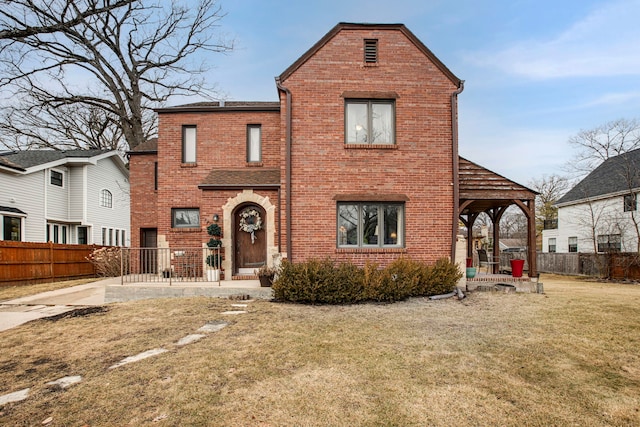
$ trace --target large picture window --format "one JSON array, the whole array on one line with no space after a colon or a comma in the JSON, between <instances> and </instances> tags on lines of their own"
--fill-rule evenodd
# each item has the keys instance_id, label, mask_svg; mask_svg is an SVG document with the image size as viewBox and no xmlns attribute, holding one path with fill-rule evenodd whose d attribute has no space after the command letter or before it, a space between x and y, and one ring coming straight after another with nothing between
<instances>
[{"instance_id":1,"label":"large picture window","mask_svg":"<svg viewBox=\"0 0 640 427\"><path fill-rule=\"evenodd\" d=\"M196 126L192 125L185 125L182 129L182 163L196 163L196 138L197 130Z\"/></svg>"},{"instance_id":2,"label":"large picture window","mask_svg":"<svg viewBox=\"0 0 640 427\"><path fill-rule=\"evenodd\" d=\"M345 139L347 144L395 144L395 114L394 101L390 100L346 100Z\"/></svg>"},{"instance_id":3,"label":"large picture window","mask_svg":"<svg viewBox=\"0 0 640 427\"><path fill-rule=\"evenodd\" d=\"M200 228L200 222L199 209L195 208L172 208L172 228Z\"/></svg>"},{"instance_id":4,"label":"large picture window","mask_svg":"<svg viewBox=\"0 0 640 427\"><path fill-rule=\"evenodd\" d=\"M404 219L404 205L397 203L377 203L373 202L351 203L338 203L337 247L403 247Z\"/></svg>"}]
</instances>

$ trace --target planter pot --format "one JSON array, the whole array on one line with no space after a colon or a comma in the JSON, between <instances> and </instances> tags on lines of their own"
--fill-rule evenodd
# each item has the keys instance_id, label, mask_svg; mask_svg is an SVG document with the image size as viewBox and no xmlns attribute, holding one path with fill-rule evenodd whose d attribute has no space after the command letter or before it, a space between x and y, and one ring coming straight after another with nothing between
<instances>
[{"instance_id":1,"label":"planter pot","mask_svg":"<svg viewBox=\"0 0 640 427\"><path fill-rule=\"evenodd\" d=\"M216 282L220 280L220 270L218 269L211 269L207 270L207 280L212 282Z\"/></svg>"},{"instance_id":2,"label":"planter pot","mask_svg":"<svg viewBox=\"0 0 640 427\"><path fill-rule=\"evenodd\" d=\"M466 268L466 277L469 278L474 278L476 274L476 268L474 267L470 267Z\"/></svg>"},{"instance_id":3,"label":"planter pot","mask_svg":"<svg viewBox=\"0 0 640 427\"><path fill-rule=\"evenodd\" d=\"M260 286L263 287L271 287L273 279L273 277L271 276L259 276L258 278L260 282Z\"/></svg>"}]
</instances>

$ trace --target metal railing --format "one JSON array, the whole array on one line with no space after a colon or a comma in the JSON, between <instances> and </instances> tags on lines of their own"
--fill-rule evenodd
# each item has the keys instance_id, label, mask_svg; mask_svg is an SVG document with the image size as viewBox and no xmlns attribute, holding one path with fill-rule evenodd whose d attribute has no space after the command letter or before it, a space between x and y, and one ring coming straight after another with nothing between
<instances>
[{"instance_id":1,"label":"metal railing","mask_svg":"<svg viewBox=\"0 0 640 427\"><path fill-rule=\"evenodd\" d=\"M170 285L175 282L215 282L219 284L221 275L220 271L223 258L221 248L129 248L123 247L121 254L121 284L130 283L166 283Z\"/></svg>"}]
</instances>

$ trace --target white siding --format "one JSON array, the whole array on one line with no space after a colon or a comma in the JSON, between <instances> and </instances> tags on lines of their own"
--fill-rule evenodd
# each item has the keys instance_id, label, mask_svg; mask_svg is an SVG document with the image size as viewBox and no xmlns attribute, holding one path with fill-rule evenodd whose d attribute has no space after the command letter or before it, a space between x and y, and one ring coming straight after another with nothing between
<instances>
[{"instance_id":1,"label":"white siding","mask_svg":"<svg viewBox=\"0 0 640 427\"><path fill-rule=\"evenodd\" d=\"M543 230L543 253L548 251L548 239L556 236L557 252L568 253L568 237L578 237L578 252L594 252L593 228L596 235L611 234L621 234L621 248L622 252L637 252L637 242L636 231L633 221L634 216L640 224L640 211L624 212L623 196L615 196L607 199L558 208L558 230Z\"/></svg>"},{"instance_id":2,"label":"white siding","mask_svg":"<svg viewBox=\"0 0 640 427\"><path fill-rule=\"evenodd\" d=\"M57 167L52 170L54 170L63 172L63 186L61 187L50 184L49 171L47 174L47 219L51 219L61 221L65 221L69 219L69 172L67 167Z\"/></svg>"},{"instance_id":3,"label":"white siding","mask_svg":"<svg viewBox=\"0 0 640 427\"><path fill-rule=\"evenodd\" d=\"M0 205L19 209L28 214L23 223L24 227L22 231L23 235L23 240L33 242L45 242L46 237L44 199L45 171L41 171L26 175L15 175L0 173Z\"/></svg>"},{"instance_id":4,"label":"white siding","mask_svg":"<svg viewBox=\"0 0 640 427\"><path fill-rule=\"evenodd\" d=\"M100 244L102 240L102 228L125 230L126 234L124 243L127 247L130 243L130 217L129 184L128 179L111 159L107 158L99 161L97 165L88 167L87 172L87 224L91 225L91 235L90 242ZM102 189L107 189L113 194L113 208L100 207L100 193Z\"/></svg>"},{"instance_id":5,"label":"white siding","mask_svg":"<svg viewBox=\"0 0 640 427\"><path fill-rule=\"evenodd\" d=\"M68 179L67 181L69 185L69 219L72 221L83 221L86 205L86 196L84 193L84 185L85 179L84 175L85 171L88 166L75 166L69 168Z\"/></svg>"}]
</instances>

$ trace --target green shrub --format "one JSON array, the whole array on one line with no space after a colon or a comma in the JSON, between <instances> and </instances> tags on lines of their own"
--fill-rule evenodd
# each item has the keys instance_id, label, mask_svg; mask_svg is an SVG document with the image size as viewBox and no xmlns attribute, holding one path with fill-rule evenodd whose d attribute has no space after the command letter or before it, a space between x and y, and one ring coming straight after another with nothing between
<instances>
[{"instance_id":1,"label":"green shrub","mask_svg":"<svg viewBox=\"0 0 640 427\"><path fill-rule=\"evenodd\" d=\"M446 259L440 259L433 267L409 258L402 257L392 262L387 268L381 269L377 264L367 263L362 269L351 263L336 263L330 259L316 260L293 264L286 261L282 263L278 277L272 287L276 300L304 303L333 304L343 304L356 303L364 301L391 302L403 300L413 296L425 296L451 292L462 275L455 264Z\"/></svg>"},{"instance_id":2,"label":"green shrub","mask_svg":"<svg viewBox=\"0 0 640 427\"><path fill-rule=\"evenodd\" d=\"M441 258L433 265L427 267L422 278L421 295L426 296L436 295L448 293L453 291L463 274L456 264L452 263L448 258Z\"/></svg>"}]
</instances>

